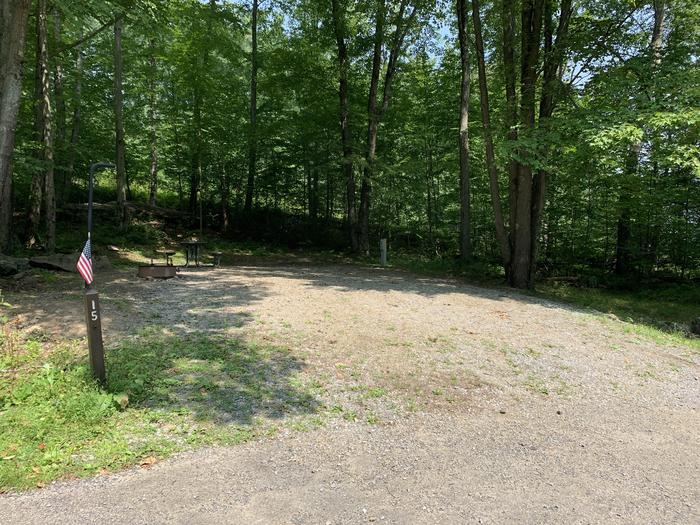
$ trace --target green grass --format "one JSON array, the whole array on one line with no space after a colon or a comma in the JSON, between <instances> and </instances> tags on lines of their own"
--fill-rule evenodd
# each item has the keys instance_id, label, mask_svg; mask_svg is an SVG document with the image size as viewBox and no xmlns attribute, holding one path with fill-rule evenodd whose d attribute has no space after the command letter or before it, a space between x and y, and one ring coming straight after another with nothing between
<instances>
[{"instance_id":1,"label":"green grass","mask_svg":"<svg viewBox=\"0 0 700 525\"><path fill-rule=\"evenodd\" d=\"M549 390L544 380L532 374L529 374L526 379L524 383L525 388L531 391L531 392L543 395L549 395Z\"/></svg>"},{"instance_id":2,"label":"green grass","mask_svg":"<svg viewBox=\"0 0 700 525\"><path fill-rule=\"evenodd\" d=\"M535 291L525 291L524 294L558 301L608 314L612 314L628 325L625 329L664 344L671 343L682 343L700 351L700 339L684 335L682 328L688 326L692 320L700 317L700 286L690 282L640 283L633 289L616 288L614 282L607 288L578 287L567 283L538 282ZM463 263L454 258L432 258L409 253L397 253L391 260L392 266L423 275L442 277L446 276L458 278L477 285L506 288L502 268L482 261Z\"/></svg>"},{"instance_id":3,"label":"green grass","mask_svg":"<svg viewBox=\"0 0 700 525\"><path fill-rule=\"evenodd\" d=\"M49 343L33 340L21 340L4 326L3 330L0 384L0 492L36 487L54 480L87 476L140 463L146 458L164 458L175 452L206 444L233 444L272 433L279 424L291 428L312 427L322 420L324 407L315 396L319 389L317 382L307 384L301 374L302 364L287 349L213 338L200 334L182 337L167 337L155 331L142 334L107 352L108 389L100 389L92 379L84 357L84 342L64 343L49 349Z\"/></svg>"},{"instance_id":4,"label":"green grass","mask_svg":"<svg viewBox=\"0 0 700 525\"><path fill-rule=\"evenodd\" d=\"M598 288L584 288L561 284L554 285L540 284L537 291L543 296L595 309L601 312L614 314L622 320L631 322L652 323L659 325L677 323L687 323L700 315L700 286L689 284L672 284L641 287L635 291Z\"/></svg>"},{"instance_id":5,"label":"green grass","mask_svg":"<svg viewBox=\"0 0 700 525\"><path fill-rule=\"evenodd\" d=\"M671 283L662 285L646 286L640 285L638 290L625 290L590 288L581 288L563 284L555 285L540 285L536 295L590 309L603 313L614 315L621 323L620 327L624 332L635 335L662 345L681 345L689 347L693 352L700 352L700 338L689 336L685 331L693 319L700 317L700 286L689 283L685 284Z\"/></svg>"},{"instance_id":6,"label":"green grass","mask_svg":"<svg viewBox=\"0 0 700 525\"><path fill-rule=\"evenodd\" d=\"M322 424L326 416L375 424L379 419L375 412L337 405L329 408L321 403L326 388L319 380L310 381L303 373L303 363L286 349L237 340L225 340L202 333L174 337L154 329L124 341L108 351L109 389L100 389L91 378L85 360L85 341L53 342L41 337L21 339L5 323L0 325L0 492L40 486L53 480L87 476L137 465L147 458L164 458L175 452L206 444L232 444L276 433L281 427L304 432ZM692 352L700 352L700 338L686 338L672 323L686 323L700 315L700 288L693 284L670 284L641 287L635 291L540 284L535 295L615 315L619 320L595 314L602 322L614 324L616 329L661 344L686 345ZM433 259L394 252L390 265L424 275L457 277L480 285L503 286L503 272L496 266L480 262L465 265L454 259ZM178 241L149 223L138 223L124 233L105 227L95 233L100 242L128 248L138 258L148 257L153 247ZM258 257L293 256L298 254L319 262L350 262L375 264L374 260L347 257L334 252L293 252L256 243L236 243L207 236L208 248L222 250L229 257L245 255ZM360 402L373 403L389 396L386 388L362 387L357 390ZM73 249L85 241L78 231L63 230L58 245ZM546 383L530 375L524 381L527 388L544 396L550 392ZM418 410L417 400L408 399L406 411ZM55 275L41 271L37 274L50 284ZM443 397L443 390L432 389L433 396ZM508 356L516 374L523 373ZM9 307L0 294L0 308ZM123 258L123 264L135 264L133 259ZM354 370L350 374L356 381L360 374ZM8 322L0 310L0 323Z\"/></svg>"},{"instance_id":7,"label":"green grass","mask_svg":"<svg viewBox=\"0 0 700 525\"><path fill-rule=\"evenodd\" d=\"M403 269L417 274L438 277L443 277L447 276L460 278L476 284L487 285L498 285L503 284L504 274L501 267L485 261L476 260L471 262L465 263L454 257L435 258L409 252L397 251L392 256L389 265L394 267Z\"/></svg>"}]
</instances>

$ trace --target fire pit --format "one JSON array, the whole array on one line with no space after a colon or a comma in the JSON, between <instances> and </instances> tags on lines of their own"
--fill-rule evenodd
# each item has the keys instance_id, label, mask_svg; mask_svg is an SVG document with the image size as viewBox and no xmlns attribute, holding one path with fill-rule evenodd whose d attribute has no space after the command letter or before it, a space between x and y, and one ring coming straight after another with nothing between
<instances>
[{"instance_id":1,"label":"fire pit","mask_svg":"<svg viewBox=\"0 0 700 525\"><path fill-rule=\"evenodd\" d=\"M138 276L142 278L167 279L175 277L177 272L177 267L170 265L147 265L138 267Z\"/></svg>"},{"instance_id":2,"label":"fire pit","mask_svg":"<svg viewBox=\"0 0 700 525\"><path fill-rule=\"evenodd\" d=\"M172 257L177 253L173 250L167 249L156 249L150 261L150 265L140 265L138 271L138 276L142 278L165 279L169 279L175 277L177 273L177 267L173 266ZM160 256L165 257L165 264L160 264L154 263L154 260Z\"/></svg>"}]
</instances>

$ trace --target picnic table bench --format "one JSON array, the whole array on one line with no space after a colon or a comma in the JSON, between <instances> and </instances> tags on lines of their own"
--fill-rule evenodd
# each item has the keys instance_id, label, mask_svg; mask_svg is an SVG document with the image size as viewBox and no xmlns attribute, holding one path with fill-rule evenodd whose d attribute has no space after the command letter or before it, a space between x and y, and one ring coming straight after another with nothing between
<instances>
[{"instance_id":1,"label":"picnic table bench","mask_svg":"<svg viewBox=\"0 0 700 525\"><path fill-rule=\"evenodd\" d=\"M172 266L173 265L173 261L172 257L176 254L175 250L165 249L156 249L155 251L156 255L160 255L165 257L167 267L168 266ZM153 265L153 256L151 259L151 265Z\"/></svg>"},{"instance_id":2,"label":"picnic table bench","mask_svg":"<svg viewBox=\"0 0 700 525\"><path fill-rule=\"evenodd\" d=\"M185 267L190 267L190 261L193 261L196 267L200 267L200 261L201 249L206 243L202 241L194 240L188 241L181 241L181 245L185 246L186 256L186 262Z\"/></svg>"}]
</instances>

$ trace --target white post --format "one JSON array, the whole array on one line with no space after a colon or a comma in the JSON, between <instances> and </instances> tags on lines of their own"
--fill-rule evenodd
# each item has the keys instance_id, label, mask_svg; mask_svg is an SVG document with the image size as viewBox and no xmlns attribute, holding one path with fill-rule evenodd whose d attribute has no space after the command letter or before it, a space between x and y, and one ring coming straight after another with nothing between
<instances>
[{"instance_id":1,"label":"white post","mask_svg":"<svg viewBox=\"0 0 700 525\"><path fill-rule=\"evenodd\" d=\"M387 239L381 239L380 242L380 263L383 267L387 265Z\"/></svg>"}]
</instances>

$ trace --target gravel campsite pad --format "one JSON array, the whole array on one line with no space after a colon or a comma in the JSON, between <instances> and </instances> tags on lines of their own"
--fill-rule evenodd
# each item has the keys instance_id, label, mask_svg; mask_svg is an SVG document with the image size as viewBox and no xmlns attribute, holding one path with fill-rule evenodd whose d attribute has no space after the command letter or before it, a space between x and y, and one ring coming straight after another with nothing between
<instances>
[{"instance_id":1,"label":"gravel campsite pad","mask_svg":"<svg viewBox=\"0 0 700 525\"><path fill-rule=\"evenodd\" d=\"M122 364L145 347L168 354L155 386L132 395L132 404L155 410L176 410L196 424L251 431L244 444L190 449L185 438L176 457L119 473L56 483L38 491L0 496L0 522L201 523L309 523L606 522L700 522L700 354L680 340L656 337L611 317L499 289L488 289L386 269L249 260L232 268L184 270L173 281L139 281L132 270L119 269L99 278L108 361ZM61 277L43 288L6 295L14 325L22 333L38 332L51 341L84 336L81 294L77 278ZM157 429L161 437L175 436L180 420Z\"/></svg>"}]
</instances>

